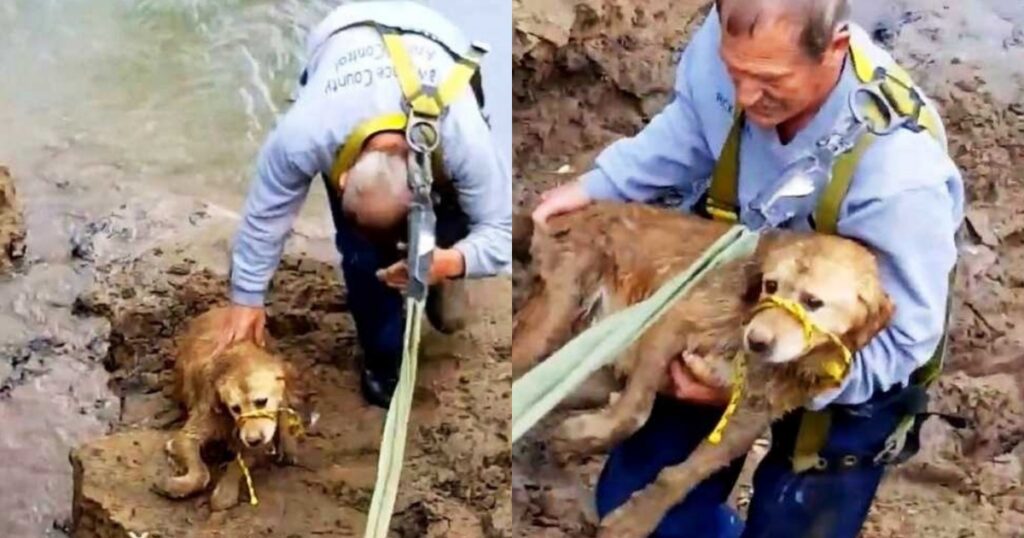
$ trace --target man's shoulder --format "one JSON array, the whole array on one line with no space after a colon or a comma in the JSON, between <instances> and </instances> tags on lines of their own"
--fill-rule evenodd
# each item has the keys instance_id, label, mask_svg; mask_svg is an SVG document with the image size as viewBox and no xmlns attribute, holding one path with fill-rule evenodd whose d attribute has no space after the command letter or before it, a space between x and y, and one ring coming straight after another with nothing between
<instances>
[{"instance_id":1,"label":"man's shoulder","mask_svg":"<svg viewBox=\"0 0 1024 538\"><path fill-rule=\"evenodd\" d=\"M941 143L926 132L913 132L907 129L901 129L889 135L878 137L862 156L858 165L855 179L847 196L855 201L882 200L920 189L949 189L963 183L961 173Z\"/></svg>"}]
</instances>

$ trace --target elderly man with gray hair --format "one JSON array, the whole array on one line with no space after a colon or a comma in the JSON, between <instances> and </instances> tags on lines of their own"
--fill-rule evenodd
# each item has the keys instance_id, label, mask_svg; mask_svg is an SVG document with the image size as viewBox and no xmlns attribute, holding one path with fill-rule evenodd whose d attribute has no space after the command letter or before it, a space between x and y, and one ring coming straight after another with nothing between
<instances>
[{"instance_id":1,"label":"elderly man with gray hair","mask_svg":"<svg viewBox=\"0 0 1024 538\"><path fill-rule=\"evenodd\" d=\"M840 180L838 196L821 198L826 205L783 223L784 227L838 234L867 244L879 259L884 286L896 306L893 322L856 356L840 387L773 426L772 445L754 476L754 494L745 525L725 504L743 465L743 457L699 486L665 516L654 535L661 538L804 537L851 538L859 534L887 464L910 456L916 448L926 384L933 379L944 347L951 273L957 261L956 234L963 217L963 184L960 172L945 151L945 133L934 107L863 29L849 21L850 0L720 0L683 54L677 73L674 98L638 135L615 142L597 158L594 170L545 194L533 217L540 226L551 215L579 209L595 200L658 202L667 200L707 217L750 221L749 202L822 139L835 131L849 118L848 96L864 83L881 79L901 114L914 120L889 135L862 138L844 169L834 168L833 184ZM686 368L685 359L670 362L671 389L659 397L648 423L611 452L597 485L597 509L603 517L655 480L663 468L683 461L717 424L729 394L701 384Z\"/></svg>"},{"instance_id":2,"label":"elderly man with gray hair","mask_svg":"<svg viewBox=\"0 0 1024 538\"><path fill-rule=\"evenodd\" d=\"M411 101L432 91L443 107L437 121L440 145L433 158L437 245L430 270L426 315L437 330L447 333L460 329L466 321L464 279L491 276L511 270L511 169L502 159L482 111L484 105L480 73L475 70L481 50L441 14L414 0L343 3L312 30L308 40L308 61L296 101L264 143L233 250L231 281L231 315L221 333L221 347L250 338L261 344L266 317L264 302L286 238L315 177L322 177L328 192L347 291L347 305L353 316L363 353L362 390L367 402L387 408L394 390L402 358L404 318L402 294L409 278L402 248L412 196L407 178L409 145L404 134Z\"/></svg>"}]
</instances>

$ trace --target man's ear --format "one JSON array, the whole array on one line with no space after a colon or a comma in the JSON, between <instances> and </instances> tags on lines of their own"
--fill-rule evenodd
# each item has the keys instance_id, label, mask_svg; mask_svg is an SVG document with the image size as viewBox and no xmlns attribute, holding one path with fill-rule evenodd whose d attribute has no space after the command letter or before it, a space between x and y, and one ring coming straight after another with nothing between
<instances>
[{"instance_id":1,"label":"man's ear","mask_svg":"<svg viewBox=\"0 0 1024 538\"><path fill-rule=\"evenodd\" d=\"M832 39L824 53L825 57L821 59L825 62L835 65L841 64L845 59L850 47L851 39L851 34L849 24L844 24L834 33Z\"/></svg>"}]
</instances>

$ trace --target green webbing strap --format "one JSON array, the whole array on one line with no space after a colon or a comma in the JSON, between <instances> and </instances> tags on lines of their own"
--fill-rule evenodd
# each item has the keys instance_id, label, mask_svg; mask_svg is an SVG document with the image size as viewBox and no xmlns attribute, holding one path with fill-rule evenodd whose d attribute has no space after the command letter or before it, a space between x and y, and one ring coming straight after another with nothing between
<instances>
[{"instance_id":1,"label":"green webbing strap","mask_svg":"<svg viewBox=\"0 0 1024 538\"><path fill-rule=\"evenodd\" d=\"M740 140L745 121L742 111L737 108L733 118L733 123L714 168L708 191L705 208L709 216L716 220L737 223L739 218L738 188L740 149Z\"/></svg>"},{"instance_id":2,"label":"green webbing strap","mask_svg":"<svg viewBox=\"0 0 1024 538\"><path fill-rule=\"evenodd\" d=\"M687 293L705 274L725 263L754 252L759 235L738 225L731 228L710 247L684 272L665 284L650 298L612 315L592 326L513 383L512 396L512 443L528 431L560 402L574 391L594 372L615 360L619 354L637 339L678 299Z\"/></svg>"},{"instance_id":3,"label":"green webbing strap","mask_svg":"<svg viewBox=\"0 0 1024 538\"><path fill-rule=\"evenodd\" d=\"M398 383L391 401L385 422L378 460L377 478L367 518L364 538L387 538L397 495L403 463L408 424L415 385L422 321L424 310L424 302L406 298L406 318L403 345L403 356Z\"/></svg>"},{"instance_id":4,"label":"green webbing strap","mask_svg":"<svg viewBox=\"0 0 1024 538\"><path fill-rule=\"evenodd\" d=\"M794 472L799 473L812 469L823 469L825 464L818 454L824 447L831 424L831 413L826 410L816 411L804 409L795 442L792 465Z\"/></svg>"},{"instance_id":5,"label":"green webbing strap","mask_svg":"<svg viewBox=\"0 0 1024 538\"><path fill-rule=\"evenodd\" d=\"M842 203L848 191L857 166L864 153L873 143L877 137L871 133L865 133L860 138L852 150L838 157L833 167L833 178L824 189L815 211L815 227L817 232L829 234L838 234L837 226Z\"/></svg>"}]
</instances>

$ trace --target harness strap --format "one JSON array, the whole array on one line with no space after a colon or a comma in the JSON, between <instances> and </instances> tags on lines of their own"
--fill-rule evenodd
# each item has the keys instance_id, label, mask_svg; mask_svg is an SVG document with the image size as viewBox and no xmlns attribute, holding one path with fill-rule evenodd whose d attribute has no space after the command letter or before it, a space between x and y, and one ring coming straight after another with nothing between
<instances>
[{"instance_id":1,"label":"harness strap","mask_svg":"<svg viewBox=\"0 0 1024 538\"><path fill-rule=\"evenodd\" d=\"M342 177L352 166L369 138L375 134L386 131L406 131L410 115L435 119L443 115L449 105L461 97L465 88L469 87L487 50L483 45L474 43L466 53L457 56L455 64L448 75L436 89L423 85L411 56L401 39L404 34L428 35L373 23L380 35L393 66L396 78L403 94L405 113L397 112L370 119L356 126L339 148L330 173L331 182L341 192L344 188ZM439 149L435 154L435 169L442 160Z\"/></svg>"},{"instance_id":2,"label":"harness strap","mask_svg":"<svg viewBox=\"0 0 1024 538\"><path fill-rule=\"evenodd\" d=\"M733 123L724 145L720 156L715 166L706 201L705 210L711 218L726 222L735 223L739 221L738 190L738 183L740 163L740 141L745 122L743 113L737 105L733 118Z\"/></svg>"}]
</instances>

